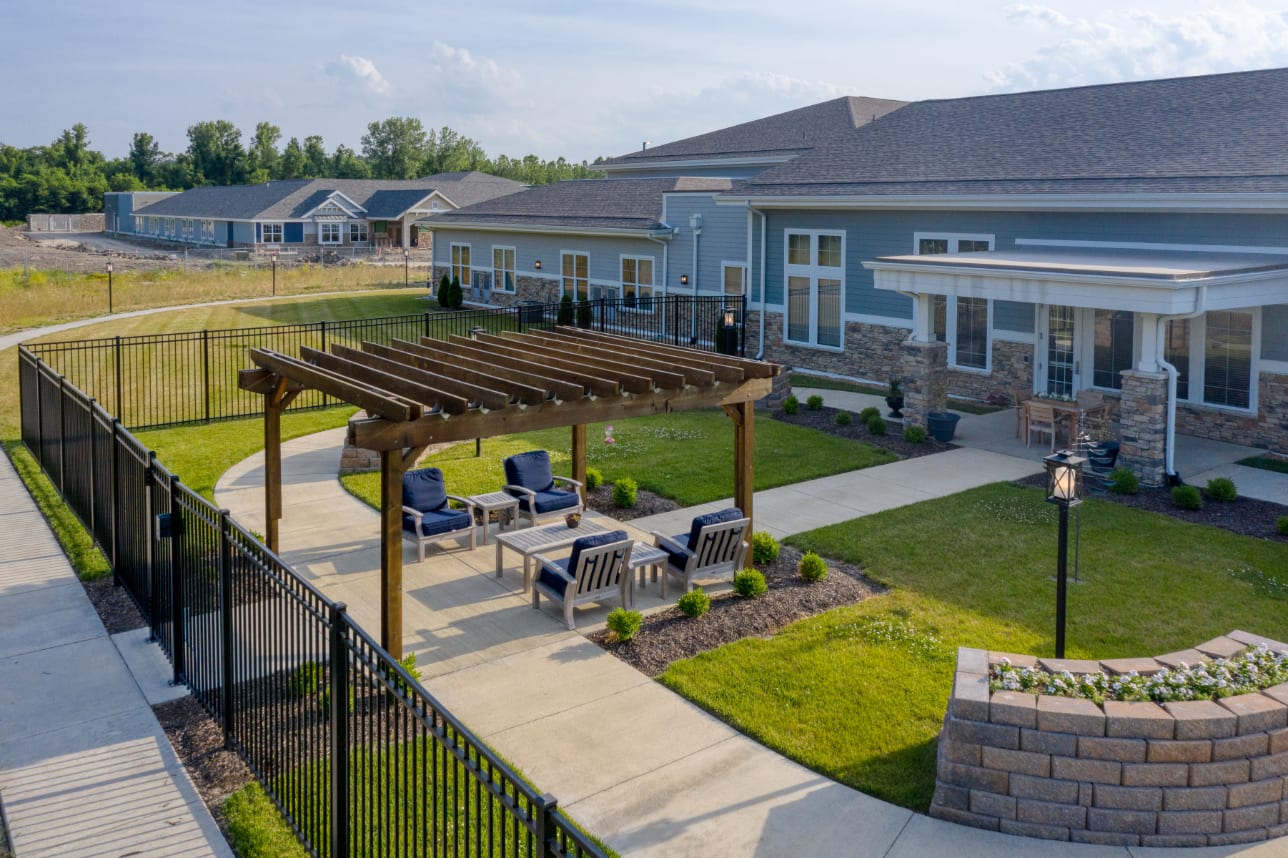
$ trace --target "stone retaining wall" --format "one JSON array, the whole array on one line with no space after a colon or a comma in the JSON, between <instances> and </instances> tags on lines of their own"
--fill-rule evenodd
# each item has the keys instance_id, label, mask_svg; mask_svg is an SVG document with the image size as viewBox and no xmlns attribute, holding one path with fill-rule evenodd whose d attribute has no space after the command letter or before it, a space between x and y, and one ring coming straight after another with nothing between
<instances>
[{"instance_id":1,"label":"stone retaining wall","mask_svg":"<svg viewBox=\"0 0 1288 858\"><path fill-rule=\"evenodd\" d=\"M960 648L953 692L939 740L937 783L930 814L943 819L1017 835L1111 845L1196 846L1252 842L1288 835L1288 682L1256 693L1209 701L1165 703L1107 701L1103 708L1087 700L1004 691L989 693L989 668L1005 658L1018 667L1038 665L1052 672L1154 673L1164 668L1235 655L1260 642L1279 652L1288 652L1287 644L1236 631L1185 651L1149 658L1096 661L1054 660Z\"/></svg>"}]
</instances>

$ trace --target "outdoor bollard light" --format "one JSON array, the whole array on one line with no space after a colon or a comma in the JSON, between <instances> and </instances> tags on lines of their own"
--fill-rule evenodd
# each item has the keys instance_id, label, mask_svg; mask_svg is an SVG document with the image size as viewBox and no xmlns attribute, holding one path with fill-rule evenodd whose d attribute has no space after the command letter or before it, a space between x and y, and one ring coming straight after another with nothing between
<instances>
[{"instance_id":1,"label":"outdoor bollard light","mask_svg":"<svg viewBox=\"0 0 1288 858\"><path fill-rule=\"evenodd\" d=\"M108 277L109 295L109 315L111 315L113 311L113 263L109 260L106 264L106 268Z\"/></svg>"},{"instance_id":2,"label":"outdoor bollard light","mask_svg":"<svg viewBox=\"0 0 1288 858\"><path fill-rule=\"evenodd\" d=\"M1068 512L1070 507L1080 504L1079 483L1081 467L1087 460L1066 451L1061 451L1044 458L1047 475L1047 501L1059 506L1055 657L1063 659L1065 654L1065 638L1068 540Z\"/></svg>"},{"instance_id":3,"label":"outdoor bollard light","mask_svg":"<svg viewBox=\"0 0 1288 858\"><path fill-rule=\"evenodd\" d=\"M736 334L734 317L735 317L734 309L730 307L726 307L723 311L723 319L722 323L723 331L723 348L719 350L725 354L734 355L738 354L737 332Z\"/></svg>"}]
</instances>

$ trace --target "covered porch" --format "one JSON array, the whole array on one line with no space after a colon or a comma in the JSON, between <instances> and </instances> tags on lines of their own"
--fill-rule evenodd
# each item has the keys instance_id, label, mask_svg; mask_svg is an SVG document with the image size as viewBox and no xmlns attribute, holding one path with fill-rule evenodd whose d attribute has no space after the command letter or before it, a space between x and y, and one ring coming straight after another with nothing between
<instances>
[{"instance_id":1,"label":"covered porch","mask_svg":"<svg viewBox=\"0 0 1288 858\"><path fill-rule=\"evenodd\" d=\"M1176 431L1260 448L1284 449L1284 427L1276 416L1284 397L1282 382L1288 365L1276 360L1280 326L1270 324L1263 344L1263 321L1288 294L1288 255L1259 251L1162 249L1158 246L1076 246L1054 241L1023 243L1011 250L882 257L863 263L873 271L876 288L907 294L914 302L914 329L903 347L902 368L909 419L920 423L962 373L976 373L1011 399L1027 394L1064 400L1088 391L1120 402L1114 431L1121 444L1121 462L1135 470L1146 484L1160 484L1176 472ZM965 340L978 352L997 353L995 317L1002 307L1010 318L1032 314L1024 343L1008 342L1023 361L980 361L964 369L955 361Z\"/></svg>"}]
</instances>

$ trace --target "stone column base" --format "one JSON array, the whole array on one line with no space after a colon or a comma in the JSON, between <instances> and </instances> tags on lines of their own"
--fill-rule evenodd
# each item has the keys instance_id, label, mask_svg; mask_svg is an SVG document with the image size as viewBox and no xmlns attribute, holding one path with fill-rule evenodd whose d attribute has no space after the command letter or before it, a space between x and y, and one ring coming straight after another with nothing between
<instances>
[{"instance_id":1,"label":"stone column base","mask_svg":"<svg viewBox=\"0 0 1288 858\"><path fill-rule=\"evenodd\" d=\"M946 395L948 378L947 369L947 344L942 342L927 343L907 340L900 344L899 380L903 391L904 401L903 413L905 426L917 425L927 427L926 415L937 407L937 399Z\"/></svg>"},{"instance_id":2,"label":"stone column base","mask_svg":"<svg viewBox=\"0 0 1288 858\"><path fill-rule=\"evenodd\" d=\"M1123 381L1120 417L1121 444L1118 462L1135 472L1143 485L1158 486L1164 484L1166 460L1167 374L1162 372L1149 372L1137 370L1126 370L1121 373Z\"/></svg>"},{"instance_id":3,"label":"stone column base","mask_svg":"<svg viewBox=\"0 0 1288 858\"><path fill-rule=\"evenodd\" d=\"M363 449L346 444L343 449L338 471L340 475L375 470L380 467L380 455L378 451Z\"/></svg>"}]
</instances>

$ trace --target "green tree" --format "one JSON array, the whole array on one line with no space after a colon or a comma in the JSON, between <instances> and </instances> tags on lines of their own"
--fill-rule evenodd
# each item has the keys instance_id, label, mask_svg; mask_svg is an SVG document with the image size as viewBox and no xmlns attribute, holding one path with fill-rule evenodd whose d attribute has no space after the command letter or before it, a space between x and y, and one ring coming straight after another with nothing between
<instances>
[{"instance_id":1,"label":"green tree","mask_svg":"<svg viewBox=\"0 0 1288 858\"><path fill-rule=\"evenodd\" d=\"M305 138L303 146L303 153L308 164L302 175L312 178L324 177L328 175L329 169L328 159L323 144L323 138L318 135L310 135Z\"/></svg>"},{"instance_id":2,"label":"green tree","mask_svg":"<svg viewBox=\"0 0 1288 858\"><path fill-rule=\"evenodd\" d=\"M303 149L297 138L291 137L281 155L277 177L283 179L294 179L306 176L308 168L308 162Z\"/></svg>"},{"instance_id":3,"label":"green tree","mask_svg":"<svg viewBox=\"0 0 1288 858\"><path fill-rule=\"evenodd\" d=\"M262 182L279 175L279 164L280 156L276 145L281 138L280 128L272 123L262 121L257 124L250 148L247 154L248 169L252 182Z\"/></svg>"},{"instance_id":4,"label":"green tree","mask_svg":"<svg viewBox=\"0 0 1288 858\"><path fill-rule=\"evenodd\" d=\"M429 153L426 133L419 119L411 117L392 117L385 120L370 123L366 134L361 139L363 154L371 169L372 177L379 179L407 179L415 177L419 169L425 162Z\"/></svg>"},{"instance_id":5,"label":"green tree","mask_svg":"<svg viewBox=\"0 0 1288 858\"><path fill-rule=\"evenodd\" d=\"M241 133L237 127L227 120L201 122L189 127L187 133L190 142L187 153L191 159L196 184L229 185L245 183L248 174L246 153L241 143Z\"/></svg>"},{"instance_id":6,"label":"green tree","mask_svg":"<svg viewBox=\"0 0 1288 858\"><path fill-rule=\"evenodd\" d=\"M332 155L327 176L338 178L369 178L371 174L368 164L350 148L340 143Z\"/></svg>"},{"instance_id":7,"label":"green tree","mask_svg":"<svg viewBox=\"0 0 1288 858\"><path fill-rule=\"evenodd\" d=\"M128 156L134 174L138 180L146 185L154 180L157 168L161 160L161 154L159 146L152 136L145 132L136 132L133 136Z\"/></svg>"}]
</instances>

